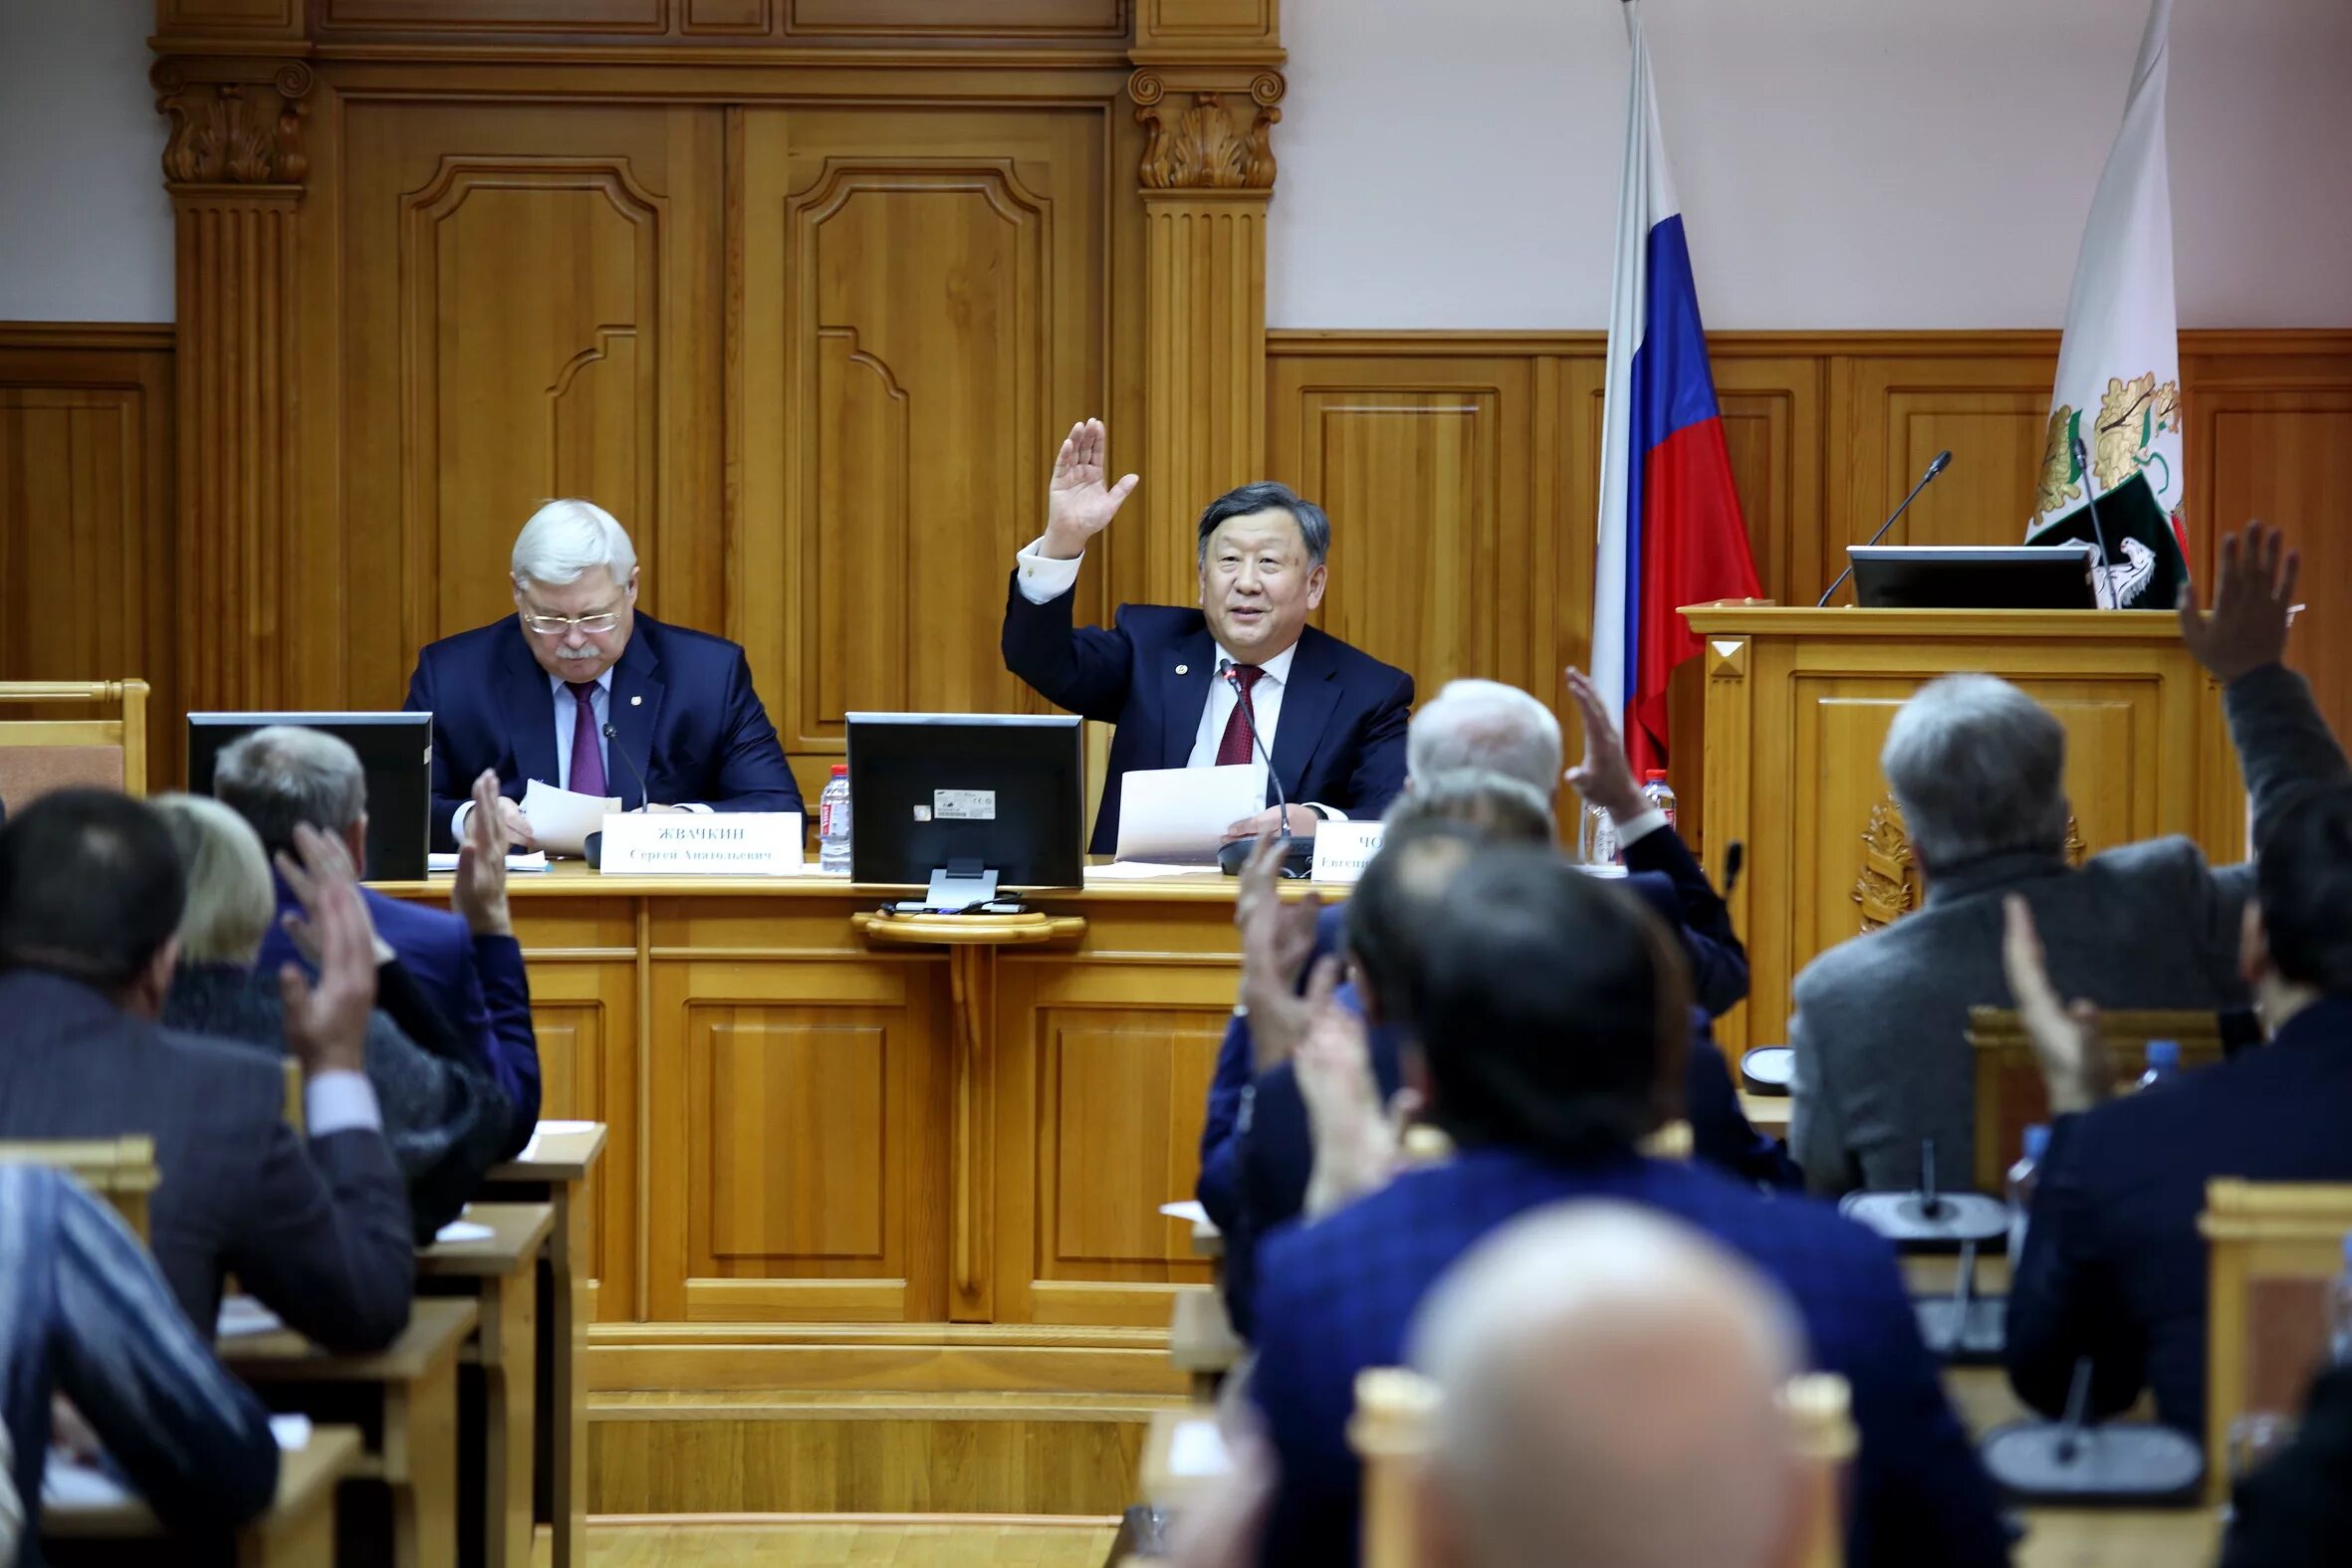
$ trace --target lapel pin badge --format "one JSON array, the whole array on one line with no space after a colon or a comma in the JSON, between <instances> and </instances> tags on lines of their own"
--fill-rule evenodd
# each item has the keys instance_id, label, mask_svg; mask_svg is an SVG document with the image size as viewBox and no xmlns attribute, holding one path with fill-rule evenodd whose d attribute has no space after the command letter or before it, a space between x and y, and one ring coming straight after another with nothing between
<instances>
[{"instance_id":1,"label":"lapel pin badge","mask_svg":"<svg viewBox=\"0 0 2352 1568\"><path fill-rule=\"evenodd\" d=\"M1187 664L1180 663L1175 668L1174 673L1179 676L1183 676L1189 673L1189 668Z\"/></svg>"},{"instance_id":2,"label":"lapel pin badge","mask_svg":"<svg viewBox=\"0 0 2352 1568\"><path fill-rule=\"evenodd\" d=\"M633 695L630 699L630 704L632 707L641 706L642 700L641 695Z\"/></svg>"}]
</instances>

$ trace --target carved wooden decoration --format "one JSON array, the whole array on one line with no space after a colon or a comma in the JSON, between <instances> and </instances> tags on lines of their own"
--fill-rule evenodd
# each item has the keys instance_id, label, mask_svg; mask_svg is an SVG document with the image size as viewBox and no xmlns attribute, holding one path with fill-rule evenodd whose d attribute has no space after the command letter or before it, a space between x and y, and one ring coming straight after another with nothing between
<instances>
[{"instance_id":1,"label":"carved wooden decoration","mask_svg":"<svg viewBox=\"0 0 2352 1568\"><path fill-rule=\"evenodd\" d=\"M149 74L158 109L171 122L162 165L170 184L300 185L309 170L302 136L315 75L302 61L188 59L168 57L158 61Z\"/></svg>"},{"instance_id":2,"label":"carved wooden decoration","mask_svg":"<svg viewBox=\"0 0 2352 1568\"><path fill-rule=\"evenodd\" d=\"M1900 806L1888 795L1872 806L1867 826L1861 837L1863 856L1851 897L1861 910L1860 931L1865 934L1885 927L1921 906L1923 879L1912 849ZM2076 816L2068 813L2061 850L2069 865L2080 866L2088 853Z\"/></svg>"},{"instance_id":3,"label":"carved wooden decoration","mask_svg":"<svg viewBox=\"0 0 2352 1568\"><path fill-rule=\"evenodd\" d=\"M1272 190L1277 167L1271 144L1271 127L1281 119L1279 104L1287 85L1276 71L1257 72L1244 91L1197 85L1171 95L1171 84L1162 72L1144 68L1130 78L1129 93L1136 105L1135 117L1146 128L1146 145L1139 164L1138 181L1145 190Z\"/></svg>"}]
</instances>

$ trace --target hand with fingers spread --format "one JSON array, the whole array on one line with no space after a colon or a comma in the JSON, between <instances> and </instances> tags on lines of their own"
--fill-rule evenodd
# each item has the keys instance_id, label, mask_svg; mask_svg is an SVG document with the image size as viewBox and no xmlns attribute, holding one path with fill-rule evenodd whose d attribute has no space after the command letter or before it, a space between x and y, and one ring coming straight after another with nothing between
<instances>
[{"instance_id":1,"label":"hand with fingers spread","mask_svg":"<svg viewBox=\"0 0 2352 1568\"><path fill-rule=\"evenodd\" d=\"M319 886L322 875L356 882L358 875L342 840L321 833L313 855L300 862L282 852L275 857L276 868L301 907L310 910L321 895ZM317 928L297 914L287 913L280 921L304 962L315 971L322 963ZM388 944L375 932L363 898L356 903L374 962L380 965L396 956ZM313 859L320 869L312 869Z\"/></svg>"},{"instance_id":2,"label":"hand with fingers spread","mask_svg":"<svg viewBox=\"0 0 2352 1568\"><path fill-rule=\"evenodd\" d=\"M278 854L279 869L302 904L304 913L288 927L308 950L317 954L318 980L308 982L298 966L284 965L279 974L286 1046L311 1077L331 1070L364 1071L363 1041L375 998L376 978L370 926L351 862L340 843L305 824L296 828L296 856Z\"/></svg>"},{"instance_id":3,"label":"hand with fingers spread","mask_svg":"<svg viewBox=\"0 0 2352 1568\"><path fill-rule=\"evenodd\" d=\"M1367 1025L1358 1013L1335 998L1341 966L1328 956L1316 962L1305 1000L1308 1021L1294 1058L1298 1090L1306 1109L1315 1156L1303 1213L1312 1219L1384 1185L1397 1167L1401 1142L1401 1118L1383 1106L1371 1063Z\"/></svg>"},{"instance_id":4,"label":"hand with fingers spread","mask_svg":"<svg viewBox=\"0 0 2352 1568\"><path fill-rule=\"evenodd\" d=\"M1106 431L1100 419L1086 419L1075 424L1058 451L1049 492L1049 510L1041 554L1049 559L1071 560L1081 556L1091 539L1105 528L1140 481L1132 472L1106 485Z\"/></svg>"},{"instance_id":5,"label":"hand with fingers spread","mask_svg":"<svg viewBox=\"0 0 2352 1568\"><path fill-rule=\"evenodd\" d=\"M1250 1020L1255 1072L1262 1072L1292 1055L1306 1027L1309 1008L1299 993L1299 981L1314 945L1321 904L1318 894L1286 903L1275 891L1277 871L1284 849L1280 840L1270 836L1259 843L1245 869L1243 899L1249 911L1242 921L1243 971L1240 998Z\"/></svg>"},{"instance_id":6,"label":"hand with fingers spread","mask_svg":"<svg viewBox=\"0 0 2352 1568\"><path fill-rule=\"evenodd\" d=\"M2003 967L2015 1006L2044 1077L2053 1116L2079 1112L2105 1101L2112 1089L2112 1068L2097 1008L2084 1000L2064 1005L2048 976L2044 954L2028 903L2013 893L2004 899Z\"/></svg>"},{"instance_id":7,"label":"hand with fingers spread","mask_svg":"<svg viewBox=\"0 0 2352 1568\"><path fill-rule=\"evenodd\" d=\"M2299 568L2299 553L2285 549L2282 532L2256 522L2223 540L2215 578L2212 614L2201 616L2195 583L2183 582L2177 605L2183 640L2202 666L2226 685L2248 673L2282 660Z\"/></svg>"},{"instance_id":8,"label":"hand with fingers spread","mask_svg":"<svg viewBox=\"0 0 2352 1568\"><path fill-rule=\"evenodd\" d=\"M1565 780L1587 803L1599 805L1620 823L1640 813L1644 805L1639 784L1630 766L1615 720L1587 675L1571 666L1564 672L1567 688L1580 713L1585 749L1583 760L1565 774Z\"/></svg>"},{"instance_id":9,"label":"hand with fingers spread","mask_svg":"<svg viewBox=\"0 0 2352 1568\"><path fill-rule=\"evenodd\" d=\"M506 837L499 826L496 807L504 801L495 772L486 771L475 780L472 794L475 809L468 815L465 842L460 846L459 861L451 891L452 909L465 919L473 936L511 936L512 926L507 894Z\"/></svg>"}]
</instances>

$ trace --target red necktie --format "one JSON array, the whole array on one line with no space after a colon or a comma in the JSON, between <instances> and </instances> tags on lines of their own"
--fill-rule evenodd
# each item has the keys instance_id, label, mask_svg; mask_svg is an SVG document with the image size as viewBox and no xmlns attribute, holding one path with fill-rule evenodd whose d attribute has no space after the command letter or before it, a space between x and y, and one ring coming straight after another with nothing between
<instances>
[{"instance_id":1,"label":"red necktie","mask_svg":"<svg viewBox=\"0 0 2352 1568\"><path fill-rule=\"evenodd\" d=\"M1237 701L1224 730L1215 759L1215 766L1247 764L1253 760L1254 750L1249 725L1254 724L1255 714L1250 692L1264 672L1262 667L1236 664L1231 668L1239 681Z\"/></svg>"},{"instance_id":2,"label":"red necktie","mask_svg":"<svg viewBox=\"0 0 2352 1568\"><path fill-rule=\"evenodd\" d=\"M597 688L595 682L567 682L576 703L576 720L574 729L569 787L575 792L600 797L606 794L605 767L598 743L598 733L593 712L592 698Z\"/></svg>"}]
</instances>

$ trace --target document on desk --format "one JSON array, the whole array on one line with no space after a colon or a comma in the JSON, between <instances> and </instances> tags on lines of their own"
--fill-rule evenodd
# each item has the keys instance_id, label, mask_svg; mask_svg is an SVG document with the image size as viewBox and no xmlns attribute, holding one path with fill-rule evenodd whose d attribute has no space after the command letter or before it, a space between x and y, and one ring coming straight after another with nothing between
<instances>
[{"instance_id":1,"label":"document on desk","mask_svg":"<svg viewBox=\"0 0 2352 1568\"><path fill-rule=\"evenodd\" d=\"M529 782L522 805L539 846L558 854L583 854L587 834L601 831L604 815L620 811L620 798L589 795L567 790L533 780Z\"/></svg>"},{"instance_id":2,"label":"document on desk","mask_svg":"<svg viewBox=\"0 0 2352 1568\"><path fill-rule=\"evenodd\" d=\"M1205 768L1131 771L1123 776L1116 860L1198 864L1213 863L1230 824L1264 809L1264 782L1256 769L1245 764Z\"/></svg>"}]
</instances>

